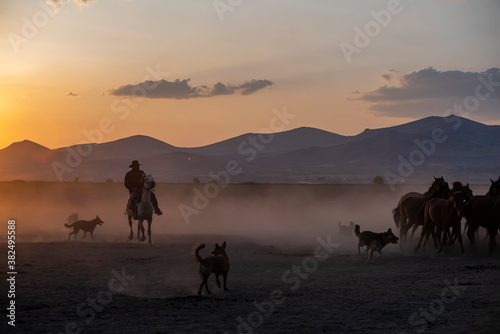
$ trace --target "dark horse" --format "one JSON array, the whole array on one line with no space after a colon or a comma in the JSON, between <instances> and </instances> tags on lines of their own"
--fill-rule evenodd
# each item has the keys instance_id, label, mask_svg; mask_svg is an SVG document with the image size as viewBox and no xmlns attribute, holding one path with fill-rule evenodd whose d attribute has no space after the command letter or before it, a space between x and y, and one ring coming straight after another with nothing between
<instances>
[{"instance_id":1,"label":"dark horse","mask_svg":"<svg viewBox=\"0 0 500 334\"><path fill-rule=\"evenodd\" d=\"M462 255L464 252L461 233L461 221L463 214L464 202L467 196L466 191L456 191L452 193L448 199L436 198L430 199L426 204L424 210L424 224L422 228L421 236L418 244L414 251L418 251L425 236L424 247L430 235L432 235L436 249L439 244L439 248L436 250L439 254L447 243L449 236L449 229L452 229L452 234L458 239L461 249Z\"/></svg>"},{"instance_id":2,"label":"dark horse","mask_svg":"<svg viewBox=\"0 0 500 334\"><path fill-rule=\"evenodd\" d=\"M496 182L490 179L491 183L489 190L485 195L479 195L473 196L471 200L466 203L464 209L464 213L468 227L467 235L471 244L474 245L476 232L480 226L486 228L489 238L489 254L491 254L496 244L495 238L500 227L500 176Z\"/></svg>"},{"instance_id":3,"label":"dark horse","mask_svg":"<svg viewBox=\"0 0 500 334\"><path fill-rule=\"evenodd\" d=\"M450 194L450 189L447 182L445 181L443 177L438 178L434 177L434 180L429 189L424 193L410 192L401 197L397 207L392 211L394 220L396 225L399 229L400 238L402 242L406 240L407 231L414 225L423 225L425 204L432 198L448 198Z\"/></svg>"}]
</instances>

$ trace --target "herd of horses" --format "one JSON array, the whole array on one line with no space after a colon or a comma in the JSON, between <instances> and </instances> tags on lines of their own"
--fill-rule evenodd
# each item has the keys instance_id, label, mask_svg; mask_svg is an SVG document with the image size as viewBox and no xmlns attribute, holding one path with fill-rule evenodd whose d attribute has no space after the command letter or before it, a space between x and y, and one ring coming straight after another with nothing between
<instances>
[{"instance_id":1,"label":"herd of horses","mask_svg":"<svg viewBox=\"0 0 500 334\"><path fill-rule=\"evenodd\" d=\"M457 238L463 255L464 251L462 239L461 226L461 219L465 217L464 234L467 230L467 236L472 246L476 243L476 238L479 227L485 228L489 239L489 254L491 254L496 244L497 232L500 228L500 176L496 182L490 179L491 183L489 190L485 195L474 195L468 184L464 185L460 182L453 182L451 190L443 177L435 178L433 183L425 193L410 192L402 196L397 206L392 212L395 223L399 230L401 243L406 242L408 231L412 229L412 237L418 227L421 226L421 236L415 251L419 250L424 240L424 247L430 236L432 236L437 253L441 252L446 244L452 244Z\"/></svg>"},{"instance_id":2,"label":"herd of horses","mask_svg":"<svg viewBox=\"0 0 500 334\"><path fill-rule=\"evenodd\" d=\"M437 253L441 252L447 243L451 244L457 239L459 243L463 254L464 252L461 229L462 218L465 218L464 233L466 229L469 242L474 246L479 227L485 228L489 239L489 254L495 249L497 232L500 228L500 177L495 181L490 179L491 183L489 190L485 195L474 195L468 184L464 185L460 182L453 182L451 190L443 177L435 178L426 193L410 192L402 196L396 208L392 211L395 224L399 230L401 244L406 243L408 231L412 229L412 237L419 226L422 226L420 239L415 249L417 251L424 241L424 247L428 240L432 236ZM138 205L138 230L137 236L138 240L145 241L145 229L142 222L147 221L149 241L151 244L151 228L153 212L153 207L151 203L151 193L155 186L155 180L148 174L143 180L144 184L141 201ZM132 228L133 220L132 211L128 205L126 211L130 229L129 240L134 236Z\"/></svg>"}]
</instances>

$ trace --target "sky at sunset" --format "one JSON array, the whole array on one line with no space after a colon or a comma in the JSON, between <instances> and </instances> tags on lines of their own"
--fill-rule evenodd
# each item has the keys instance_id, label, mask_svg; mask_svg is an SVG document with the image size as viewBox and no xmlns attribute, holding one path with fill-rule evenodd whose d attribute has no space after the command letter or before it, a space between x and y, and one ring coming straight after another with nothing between
<instances>
[{"instance_id":1,"label":"sky at sunset","mask_svg":"<svg viewBox=\"0 0 500 334\"><path fill-rule=\"evenodd\" d=\"M431 115L443 116L458 103L466 107L454 113L488 124L500 124L500 0L421 0L417 1L295 0L46 0L0 1L0 149L27 138L51 149L85 142L105 142L137 134L148 135L177 146L201 146L248 132L267 131L276 109L294 115L285 129L310 126L345 135L354 135L366 129L396 125Z\"/></svg>"}]
</instances>

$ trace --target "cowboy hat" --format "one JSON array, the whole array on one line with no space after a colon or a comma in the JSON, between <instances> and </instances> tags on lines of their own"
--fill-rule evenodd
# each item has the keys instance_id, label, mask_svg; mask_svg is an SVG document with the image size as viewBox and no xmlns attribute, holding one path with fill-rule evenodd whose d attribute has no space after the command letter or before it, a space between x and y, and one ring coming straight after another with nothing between
<instances>
[{"instance_id":1,"label":"cowboy hat","mask_svg":"<svg viewBox=\"0 0 500 334\"><path fill-rule=\"evenodd\" d=\"M140 163L136 160L133 160L130 166L129 167L131 168L135 166L136 167L138 167L142 164L138 164Z\"/></svg>"}]
</instances>

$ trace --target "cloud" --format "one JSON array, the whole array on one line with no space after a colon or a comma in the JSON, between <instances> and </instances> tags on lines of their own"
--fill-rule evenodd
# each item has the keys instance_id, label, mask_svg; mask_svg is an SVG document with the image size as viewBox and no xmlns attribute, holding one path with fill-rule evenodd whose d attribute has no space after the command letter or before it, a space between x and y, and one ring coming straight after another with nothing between
<instances>
[{"instance_id":1,"label":"cloud","mask_svg":"<svg viewBox=\"0 0 500 334\"><path fill-rule=\"evenodd\" d=\"M64 5L64 1L62 0L45 0L46 3L55 11L59 11L62 7ZM96 1L97 0L66 0L66 2L73 2L79 5L80 6L87 6Z\"/></svg>"},{"instance_id":2,"label":"cloud","mask_svg":"<svg viewBox=\"0 0 500 334\"><path fill-rule=\"evenodd\" d=\"M243 89L241 93L243 94L241 95L249 95L257 91L273 84L271 81L267 80L252 80L250 81L245 83L239 86L238 89Z\"/></svg>"},{"instance_id":3,"label":"cloud","mask_svg":"<svg viewBox=\"0 0 500 334\"><path fill-rule=\"evenodd\" d=\"M67 96L74 97L78 96L79 95L72 92L71 92L67 94Z\"/></svg>"},{"instance_id":4,"label":"cloud","mask_svg":"<svg viewBox=\"0 0 500 334\"><path fill-rule=\"evenodd\" d=\"M380 76L386 81L389 83L391 81L392 77L390 74L381 74Z\"/></svg>"},{"instance_id":5,"label":"cloud","mask_svg":"<svg viewBox=\"0 0 500 334\"><path fill-rule=\"evenodd\" d=\"M234 94L234 88L233 88L229 86L229 87L225 85L220 82L216 83L218 84L215 84L213 89L211 93L212 96L223 95L229 95Z\"/></svg>"},{"instance_id":6,"label":"cloud","mask_svg":"<svg viewBox=\"0 0 500 334\"><path fill-rule=\"evenodd\" d=\"M238 92L242 95L250 95L268 86L274 85L270 80L252 80L236 86L230 85L226 85L220 82L217 83L211 88L205 85L192 87L189 83L190 78L182 80L178 79L174 81L168 81L164 80L154 81L149 80L138 84L128 84L115 89L108 90L106 94L117 96L138 96L150 98L181 99L187 99L201 97L207 97L227 95L232 95Z\"/></svg>"},{"instance_id":7,"label":"cloud","mask_svg":"<svg viewBox=\"0 0 500 334\"><path fill-rule=\"evenodd\" d=\"M500 117L498 113L500 109L500 68L491 68L482 72L465 72L457 70L451 71L439 71L432 67L428 67L423 69L403 74L393 70L386 70L381 76L388 84L366 93L354 100L373 102L369 109L382 116L411 117L443 114L456 104L470 103L466 111L496 119ZM490 82L490 87L486 87L483 82ZM478 92L483 98L479 99ZM477 86L485 86L480 88Z\"/></svg>"}]
</instances>

